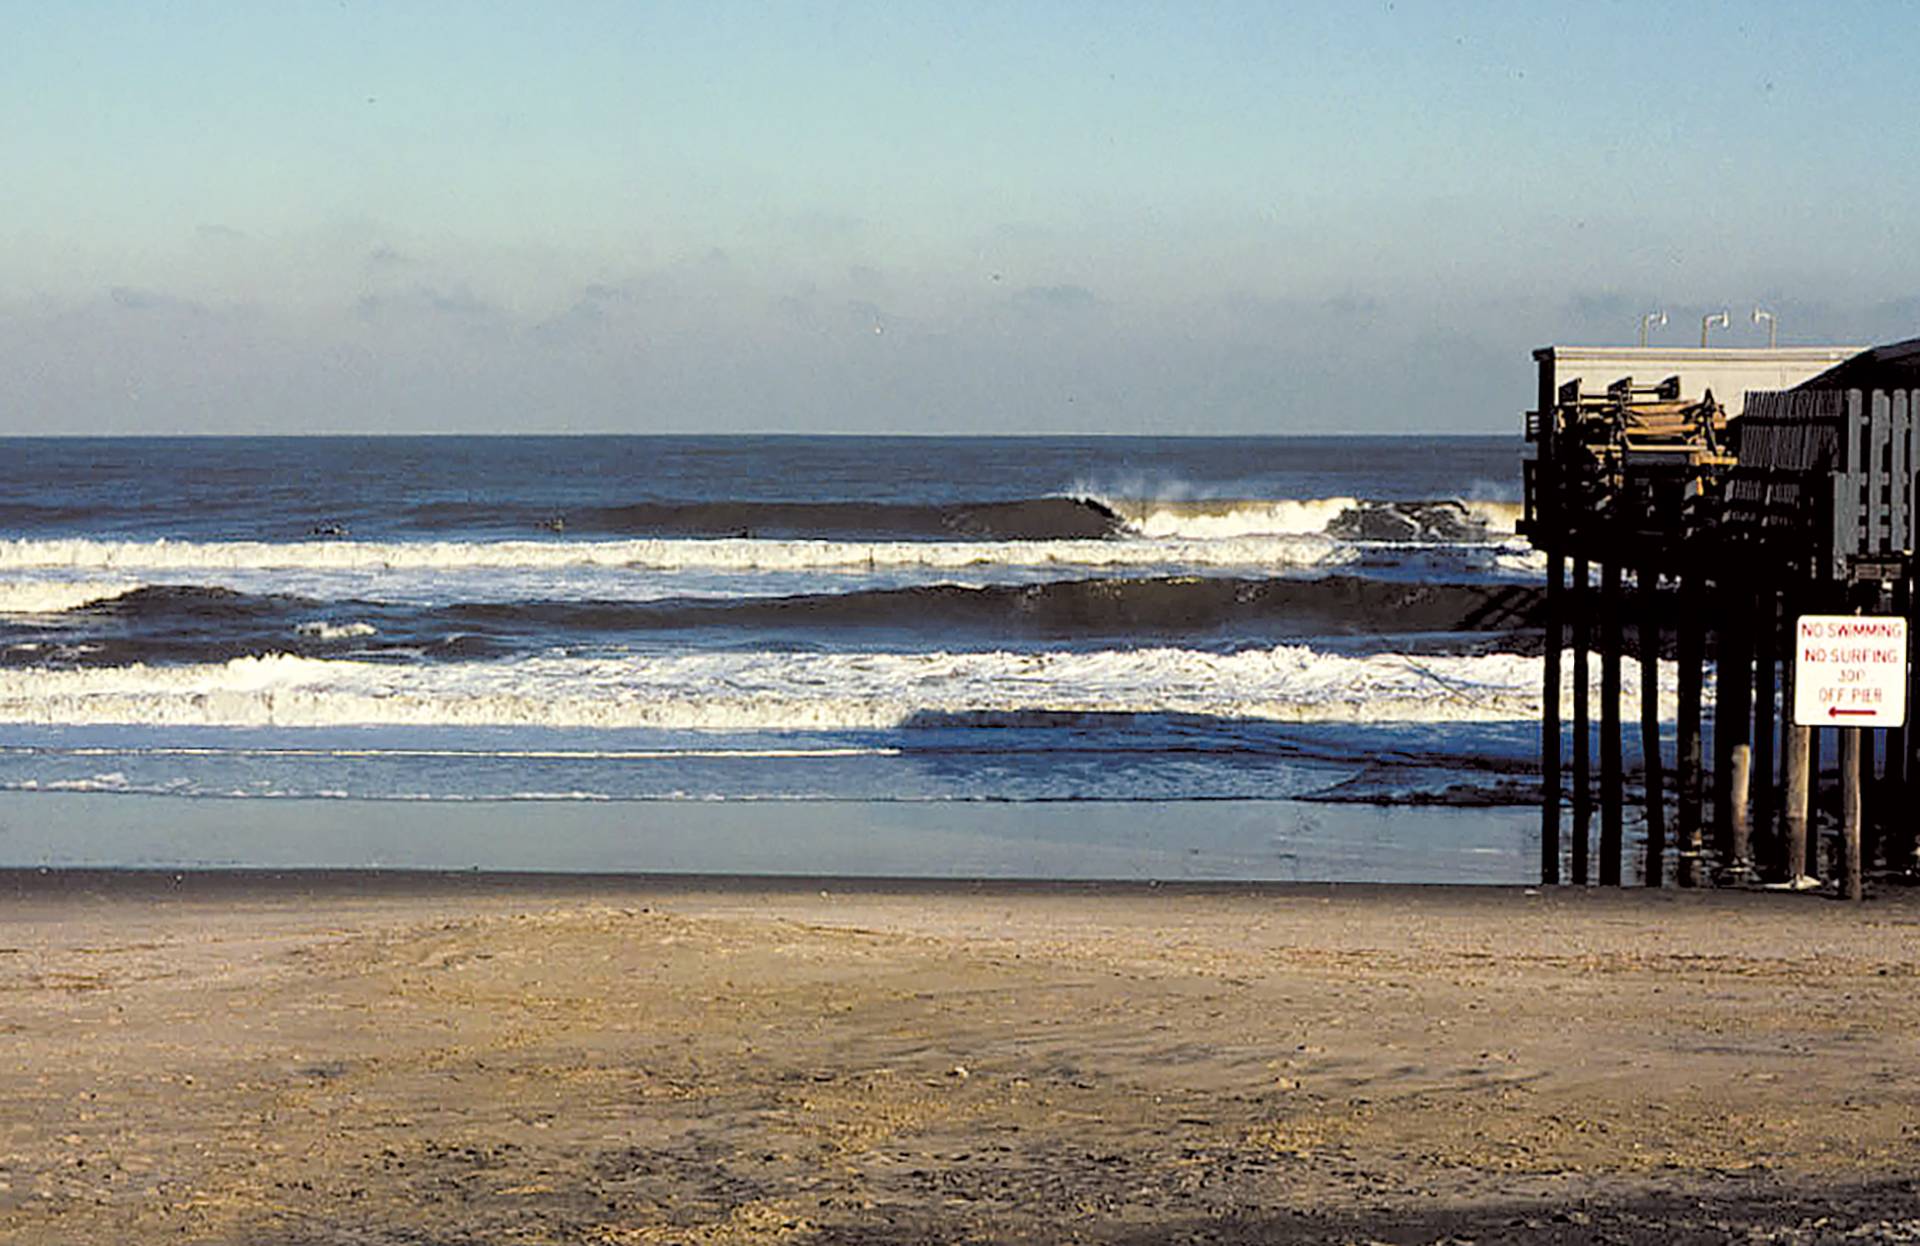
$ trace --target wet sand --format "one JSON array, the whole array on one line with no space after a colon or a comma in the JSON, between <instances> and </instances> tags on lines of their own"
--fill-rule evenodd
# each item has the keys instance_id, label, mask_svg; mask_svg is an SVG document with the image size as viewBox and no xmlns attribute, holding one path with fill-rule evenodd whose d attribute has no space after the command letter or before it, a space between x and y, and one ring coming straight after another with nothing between
<instances>
[{"instance_id":1,"label":"wet sand","mask_svg":"<svg viewBox=\"0 0 1920 1246\"><path fill-rule=\"evenodd\" d=\"M912 883L411 873L11 873L0 876L0 1241L294 1243L1159 1242L1163 1241L1920 1241L1920 893L1888 889L1858 908L1811 896L1370 887Z\"/></svg>"}]
</instances>

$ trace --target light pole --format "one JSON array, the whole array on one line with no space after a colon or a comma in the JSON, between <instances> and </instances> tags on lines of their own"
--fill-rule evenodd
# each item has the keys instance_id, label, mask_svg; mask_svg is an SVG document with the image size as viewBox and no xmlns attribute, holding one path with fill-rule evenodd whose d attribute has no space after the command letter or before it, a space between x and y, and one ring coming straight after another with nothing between
<instances>
[{"instance_id":1,"label":"light pole","mask_svg":"<svg viewBox=\"0 0 1920 1246\"><path fill-rule=\"evenodd\" d=\"M1668 322L1668 315L1663 311L1647 312L1641 319L1639 329L1639 346L1643 348L1648 345L1648 335L1650 326L1665 326Z\"/></svg>"},{"instance_id":2,"label":"light pole","mask_svg":"<svg viewBox=\"0 0 1920 1246\"><path fill-rule=\"evenodd\" d=\"M1723 329L1730 327L1730 312L1724 309L1722 312L1709 314L1703 317L1701 325L1700 346L1704 349L1708 343L1709 327L1716 324Z\"/></svg>"},{"instance_id":3,"label":"light pole","mask_svg":"<svg viewBox=\"0 0 1920 1246\"><path fill-rule=\"evenodd\" d=\"M1767 324L1769 339L1769 350L1777 347L1777 321L1774 313L1756 304L1752 314L1753 323L1757 325L1763 321Z\"/></svg>"}]
</instances>

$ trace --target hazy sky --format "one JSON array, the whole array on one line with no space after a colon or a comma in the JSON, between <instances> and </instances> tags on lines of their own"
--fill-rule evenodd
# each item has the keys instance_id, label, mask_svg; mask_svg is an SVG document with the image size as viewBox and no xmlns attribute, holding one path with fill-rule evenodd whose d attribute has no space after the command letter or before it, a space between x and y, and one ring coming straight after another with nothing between
<instances>
[{"instance_id":1,"label":"hazy sky","mask_svg":"<svg viewBox=\"0 0 1920 1246\"><path fill-rule=\"evenodd\" d=\"M1920 334L1920 119L1914 68L1920 13L1908 4L1251 4L369 4L62 4L0 3L0 432L400 431L996 431L1121 432L1514 431L1531 396L1529 348L1553 341L1631 344L1642 311L1670 312L1657 341L1694 343L1704 311L1732 309L1725 345L1765 344L1748 317L1757 301L1778 312L1782 342L1884 341Z\"/></svg>"}]
</instances>

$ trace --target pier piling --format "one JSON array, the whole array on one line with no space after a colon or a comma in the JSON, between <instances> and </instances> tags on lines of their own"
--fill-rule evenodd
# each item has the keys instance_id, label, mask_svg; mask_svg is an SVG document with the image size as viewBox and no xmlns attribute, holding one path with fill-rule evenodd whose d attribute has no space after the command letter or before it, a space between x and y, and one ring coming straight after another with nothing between
<instances>
[{"instance_id":1,"label":"pier piling","mask_svg":"<svg viewBox=\"0 0 1920 1246\"><path fill-rule=\"evenodd\" d=\"M1809 818L1811 739L1813 729L1795 724L1788 727L1786 751L1786 795L1784 813L1784 851L1781 863L1782 881L1793 883L1800 875L1812 873L1806 867Z\"/></svg>"},{"instance_id":2,"label":"pier piling","mask_svg":"<svg viewBox=\"0 0 1920 1246\"><path fill-rule=\"evenodd\" d=\"M1760 591L1755 602L1755 689L1753 697L1754 725L1752 736L1752 833L1748 861L1773 860L1776 853L1779 802L1776 770L1777 708L1779 647L1778 592L1770 587Z\"/></svg>"},{"instance_id":3,"label":"pier piling","mask_svg":"<svg viewBox=\"0 0 1920 1246\"><path fill-rule=\"evenodd\" d=\"M1542 721L1542 808L1540 855L1541 884L1554 885L1560 882L1560 854L1562 755L1561 698L1565 557L1558 550L1550 554L1545 607L1545 632Z\"/></svg>"},{"instance_id":4,"label":"pier piling","mask_svg":"<svg viewBox=\"0 0 1920 1246\"><path fill-rule=\"evenodd\" d=\"M1841 858L1839 872L1843 896L1849 900L1860 900L1863 895L1861 770L1861 730L1856 728L1840 728L1841 814Z\"/></svg>"},{"instance_id":5,"label":"pier piling","mask_svg":"<svg viewBox=\"0 0 1920 1246\"><path fill-rule=\"evenodd\" d=\"M1663 885L1666 836L1663 760L1660 734L1659 673L1661 631L1658 598L1659 573L1650 563L1639 572L1641 691L1640 735L1644 764L1646 837L1644 878L1646 886L1657 887Z\"/></svg>"},{"instance_id":6,"label":"pier piling","mask_svg":"<svg viewBox=\"0 0 1920 1246\"><path fill-rule=\"evenodd\" d=\"M1602 566L1600 600L1601 708L1600 741L1600 807L1601 821L1598 872L1601 886L1620 886L1624 806L1620 702L1622 694L1621 667L1621 570L1618 562L1609 561Z\"/></svg>"},{"instance_id":7,"label":"pier piling","mask_svg":"<svg viewBox=\"0 0 1920 1246\"><path fill-rule=\"evenodd\" d=\"M1590 661L1593 599L1588 558L1577 555L1573 560L1573 591L1569 603L1573 616L1573 649L1572 798L1570 875L1573 883L1584 887L1590 880L1589 858L1592 832L1591 729L1590 703L1591 699Z\"/></svg>"},{"instance_id":8,"label":"pier piling","mask_svg":"<svg viewBox=\"0 0 1920 1246\"><path fill-rule=\"evenodd\" d=\"M1676 722L1676 772L1678 825L1676 829L1677 881L1682 888L1699 886L1702 845L1702 745L1701 741L1704 625L1700 616L1701 595L1699 576L1690 573L1681 579L1679 608L1676 614L1676 652L1678 671L1678 700Z\"/></svg>"},{"instance_id":9,"label":"pier piling","mask_svg":"<svg viewBox=\"0 0 1920 1246\"><path fill-rule=\"evenodd\" d=\"M1723 603L1727 611L1720 620L1715 677L1715 731L1718 776L1716 811L1716 849L1724 877L1743 878L1750 862L1749 785L1752 758L1751 735L1752 667L1746 622L1733 607L1736 599L1729 595Z\"/></svg>"}]
</instances>

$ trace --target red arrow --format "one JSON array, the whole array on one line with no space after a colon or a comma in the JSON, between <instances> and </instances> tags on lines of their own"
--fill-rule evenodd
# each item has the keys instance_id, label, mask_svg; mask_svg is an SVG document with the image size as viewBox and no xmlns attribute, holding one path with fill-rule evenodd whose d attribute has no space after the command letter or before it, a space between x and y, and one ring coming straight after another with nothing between
<instances>
[{"instance_id":1,"label":"red arrow","mask_svg":"<svg viewBox=\"0 0 1920 1246\"><path fill-rule=\"evenodd\" d=\"M1829 713L1830 717L1835 717L1843 715L1860 716L1873 716L1878 712L1872 709L1846 709L1835 706L1830 708Z\"/></svg>"}]
</instances>

